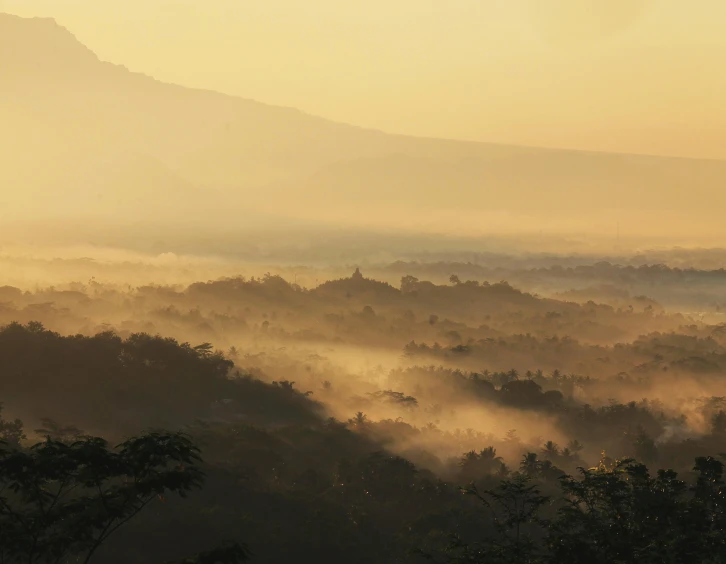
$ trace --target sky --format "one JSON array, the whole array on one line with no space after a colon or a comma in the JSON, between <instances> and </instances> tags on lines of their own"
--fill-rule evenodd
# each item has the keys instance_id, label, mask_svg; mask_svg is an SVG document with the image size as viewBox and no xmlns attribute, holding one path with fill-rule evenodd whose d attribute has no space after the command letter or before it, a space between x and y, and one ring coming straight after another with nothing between
<instances>
[{"instance_id":1,"label":"sky","mask_svg":"<svg viewBox=\"0 0 726 564\"><path fill-rule=\"evenodd\" d=\"M53 17L102 58L169 82L215 90L278 105L289 106L338 121L404 134L540 146L726 159L726 33L726 2L720 0L286 0L0 0L0 10L23 16Z\"/></svg>"}]
</instances>

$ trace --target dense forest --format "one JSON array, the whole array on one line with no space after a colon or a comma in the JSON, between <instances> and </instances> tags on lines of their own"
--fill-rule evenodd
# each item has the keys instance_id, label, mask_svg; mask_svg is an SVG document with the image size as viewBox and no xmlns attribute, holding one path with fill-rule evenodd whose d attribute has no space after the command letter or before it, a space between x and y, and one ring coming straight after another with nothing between
<instances>
[{"instance_id":1,"label":"dense forest","mask_svg":"<svg viewBox=\"0 0 726 564\"><path fill-rule=\"evenodd\" d=\"M405 274L396 286L369 278L356 269L353 275L306 288L276 275L227 278L181 286L120 287L95 281L29 290L3 286L0 337L2 399L0 489L3 559L8 562L243 562L585 562L722 562L726 547L726 506L723 457L726 452L726 404L721 383L726 366L725 327L672 310L645 296L614 305L587 299L543 297L504 283L461 279L457 273L440 285Z\"/></svg>"}]
</instances>

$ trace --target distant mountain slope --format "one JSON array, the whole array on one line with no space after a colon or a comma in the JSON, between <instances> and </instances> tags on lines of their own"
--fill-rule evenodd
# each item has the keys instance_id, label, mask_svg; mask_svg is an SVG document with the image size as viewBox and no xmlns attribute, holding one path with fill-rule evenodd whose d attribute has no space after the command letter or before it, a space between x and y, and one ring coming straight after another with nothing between
<instances>
[{"instance_id":1,"label":"distant mountain slope","mask_svg":"<svg viewBox=\"0 0 726 564\"><path fill-rule=\"evenodd\" d=\"M183 220L204 214L211 222L232 221L241 213L283 217L357 219L387 210L393 219L398 214L415 219L420 212L435 229L436 209L463 210L470 220L478 212L504 211L513 214L558 214L563 220L613 209L649 214L651 223L662 211L692 216L699 225L721 229L720 210L726 203L726 162L581 152L408 137L339 124L295 110L165 83L100 60L68 31L49 19L25 19L0 13L0 154L1 218L22 216L87 215L133 218L140 216ZM667 232L668 225L654 226Z\"/></svg>"}]
</instances>

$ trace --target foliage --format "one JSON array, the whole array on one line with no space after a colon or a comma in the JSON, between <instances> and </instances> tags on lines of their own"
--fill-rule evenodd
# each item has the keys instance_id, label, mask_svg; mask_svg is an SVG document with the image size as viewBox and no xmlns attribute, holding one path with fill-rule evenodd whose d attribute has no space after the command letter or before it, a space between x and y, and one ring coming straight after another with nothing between
<instances>
[{"instance_id":1,"label":"foliage","mask_svg":"<svg viewBox=\"0 0 726 564\"><path fill-rule=\"evenodd\" d=\"M23 429L23 424L21 420L17 419L11 421L5 420L2 416L2 410L3 406L0 402L0 443L3 443L12 447L17 447L26 438Z\"/></svg>"},{"instance_id":2,"label":"foliage","mask_svg":"<svg viewBox=\"0 0 726 564\"><path fill-rule=\"evenodd\" d=\"M0 449L0 554L3 562L51 563L65 561L75 554L84 562L88 562L102 544L117 530L153 502L163 500L165 494L172 493L185 497L190 491L200 487L203 480L198 449L187 436L179 433L149 433L126 441L111 450L103 439L91 437L69 443L50 438L27 449L12 448L6 445Z\"/></svg>"},{"instance_id":3,"label":"foliage","mask_svg":"<svg viewBox=\"0 0 726 564\"><path fill-rule=\"evenodd\" d=\"M618 461L611 466L603 464L593 469L581 469L579 480L569 476L562 479L562 488L566 503L550 532L549 543L553 560L564 564L580 562L644 562L648 563L725 562L726 529L723 464L712 458L697 458L694 470L697 476L696 482L690 486L671 470L659 470L655 476L650 475L645 465L631 460Z\"/></svg>"},{"instance_id":4,"label":"foliage","mask_svg":"<svg viewBox=\"0 0 726 564\"><path fill-rule=\"evenodd\" d=\"M539 511L549 500L528 475L516 473L512 478L502 481L498 487L479 493L475 486L464 490L467 494L476 496L490 511L494 527L492 536L484 542L468 545L455 538L449 548L450 562L455 563L487 563L528 564L539 562L541 549L533 535L537 533L537 528L546 526L547 522L539 517Z\"/></svg>"}]
</instances>

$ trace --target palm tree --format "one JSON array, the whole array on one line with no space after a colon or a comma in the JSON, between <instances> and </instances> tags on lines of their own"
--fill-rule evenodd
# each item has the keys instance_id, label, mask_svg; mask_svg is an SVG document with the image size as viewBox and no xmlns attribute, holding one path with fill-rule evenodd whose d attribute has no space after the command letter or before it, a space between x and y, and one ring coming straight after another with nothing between
<instances>
[{"instance_id":1,"label":"palm tree","mask_svg":"<svg viewBox=\"0 0 726 564\"><path fill-rule=\"evenodd\" d=\"M556 458L559 454L559 448L557 444L550 440L544 444L542 451L549 459Z\"/></svg>"},{"instance_id":2,"label":"palm tree","mask_svg":"<svg viewBox=\"0 0 726 564\"><path fill-rule=\"evenodd\" d=\"M466 453L462 458L459 463L462 470L462 477L469 481L473 481L493 473L501 469L502 459L496 455L496 449L490 446L482 450L478 453L472 450Z\"/></svg>"},{"instance_id":3,"label":"palm tree","mask_svg":"<svg viewBox=\"0 0 726 564\"><path fill-rule=\"evenodd\" d=\"M502 479L506 478L510 475L511 471L508 466L504 462L500 462L499 466L494 474L495 474L495 476Z\"/></svg>"},{"instance_id":4,"label":"palm tree","mask_svg":"<svg viewBox=\"0 0 726 564\"><path fill-rule=\"evenodd\" d=\"M354 418L348 420L348 423L356 427L361 427L365 425L369 420L367 416L362 412L357 412Z\"/></svg>"},{"instance_id":5,"label":"palm tree","mask_svg":"<svg viewBox=\"0 0 726 564\"><path fill-rule=\"evenodd\" d=\"M487 473L489 473L493 467L494 468L496 464L501 462L502 458L496 455L496 448L490 446L479 452L479 458L483 466L487 468Z\"/></svg>"},{"instance_id":6,"label":"palm tree","mask_svg":"<svg viewBox=\"0 0 726 564\"><path fill-rule=\"evenodd\" d=\"M584 445L581 444L578 440L574 439L568 442L567 448L574 453L578 453L584 449Z\"/></svg>"}]
</instances>

